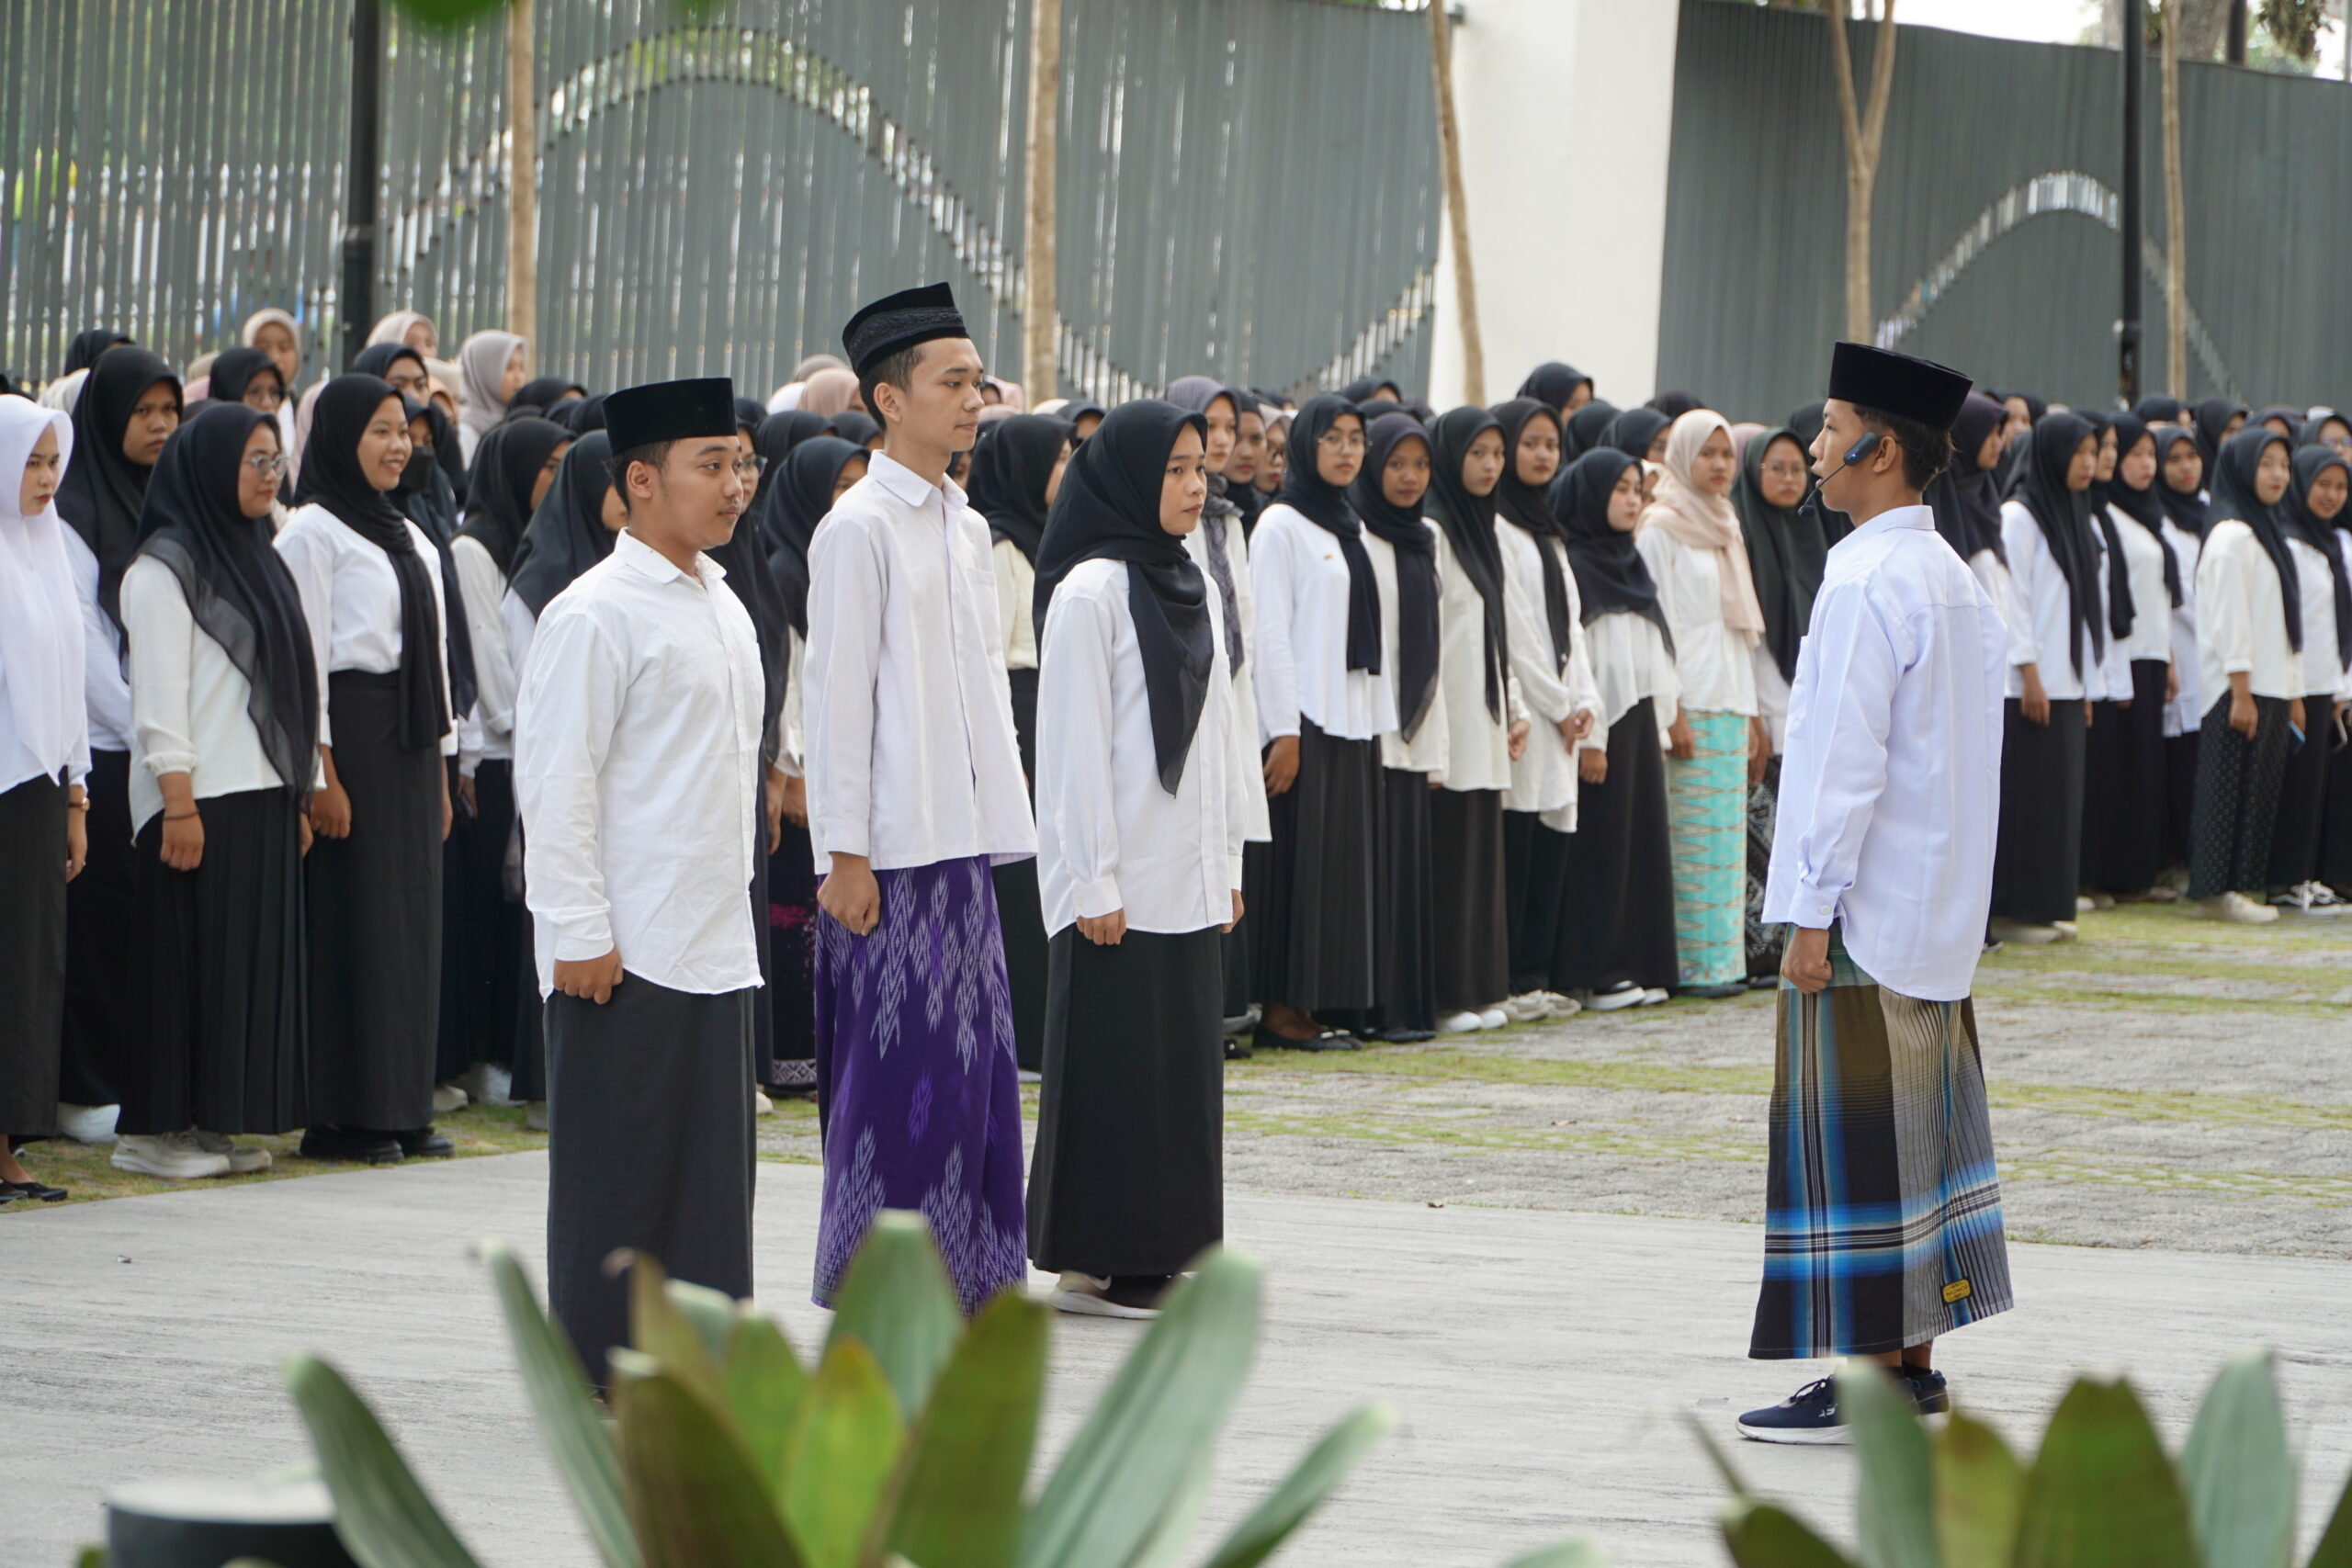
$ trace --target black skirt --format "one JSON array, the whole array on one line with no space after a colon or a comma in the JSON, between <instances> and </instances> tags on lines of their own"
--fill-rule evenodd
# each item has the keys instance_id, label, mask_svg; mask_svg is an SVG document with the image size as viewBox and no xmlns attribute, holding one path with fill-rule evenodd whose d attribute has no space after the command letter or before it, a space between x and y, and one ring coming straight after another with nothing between
<instances>
[{"instance_id":1,"label":"black skirt","mask_svg":"<svg viewBox=\"0 0 2352 1568\"><path fill-rule=\"evenodd\" d=\"M65 1010L68 898L65 866L69 789L52 778L38 775L0 794L0 997L6 1000L0 1008L0 1136L50 1134L57 1125L61 1030Z\"/></svg>"},{"instance_id":2,"label":"black skirt","mask_svg":"<svg viewBox=\"0 0 2352 1568\"><path fill-rule=\"evenodd\" d=\"M991 871L1000 915L1018 1064L1025 1071L1039 1071L1043 1063L1047 953L1035 860L1030 859L997 864ZM1008 671L1008 683L1023 775L1034 807L1035 770L1035 752L1039 673L1035 669Z\"/></svg>"},{"instance_id":3,"label":"black skirt","mask_svg":"<svg viewBox=\"0 0 2352 1568\"><path fill-rule=\"evenodd\" d=\"M1679 957L1674 918L1673 875L1664 762L1651 699L1643 699L1610 727L1607 776L1602 784L1580 784L1577 831L1568 836L1551 989L1604 989L1626 980L1646 988L1673 987L1679 981Z\"/></svg>"},{"instance_id":4,"label":"black skirt","mask_svg":"<svg viewBox=\"0 0 2352 1568\"><path fill-rule=\"evenodd\" d=\"M807 829L786 820L777 850L768 857L765 914L770 942L769 987L775 992L769 1008L771 1025L769 1088L812 1089L816 1085L813 1012L812 942L817 908L811 841Z\"/></svg>"},{"instance_id":5,"label":"black skirt","mask_svg":"<svg viewBox=\"0 0 2352 1568\"><path fill-rule=\"evenodd\" d=\"M2272 832L2288 758L2288 699L2256 696L2256 730L2250 740L2228 726L2231 697L2225 693L2210 706L2200 726L2189 895L2201 900L2235 891L2260 900L2266 892Z\"/></svg>"},{"instance_id":6,"label":"black skirt","mask_svg":"<svg viewBox=\"0 0 2352 1568\"><path fill-rule=\"evenodd\" d=\"M1442 788L1430 794L1430 829L1436 1004L1440 1014L1483 1010L1511 994L1501 791L1456 791Z\"/></svg>"},{"instance_id":7,"label":"black skirt","mask_svg":"<svg viewBox=\"0 0 2352 1568\"><path fill-rule=\"evenodd\" d=\"M1245 1017L1250 1007L1261 1000L1255 986L1250 956L1253 940L1252 917L1258 899L1265 894L1269 844L1262 841L1246 841L1243 847L1243 915L1231 931L1222 933L1225 1018L1237 1020Z\"/></svg>"},{"instance_id":8,"label":"black skirt","mask_svg":"<svg viewBox=\"0 0 2352 1568\"><path fill-rule=\"evenodd\" d=\"M82 873L67 886L65 1008L61 1040L58 1097L67 1104L96 1105L116 1102L115 1081L133 1068L140 1048L137 965L131 940L136 921L135 867L129 799L129 752L94 750L85 781L87 855Z\"/></svg>"},{"instance_id":9,"label":"black skirt","mask_svg":"<svg viewBox=\"0 0 2352 1568\"><path fill-rule=\"evenodd\" d=\"M2320 879L2341 894L2352 889L2352 748L2338 748L2334 726L2323 727L2317 742L2331 747L2323 813Z\"/></svg>"},{"instance_id":10,"label":"black skirt","mask_svg":"<svg viewBox=\"0 0 2352 1568\"><path fill-rule=\"evenodd\" d=\"M1097 1275L1172 1275L1222 1238L1222 962L1216 929L1177 934L1128 931L1116 946L1083 940L1072 925L1051 938L1045 1073L1027 1201L1030 1256L1040 1269Z\"/></svg>"},{"instance_id":11,"label":"black skirt","mask_svg":"<svg viewBox=\"0 0 2352 1568\"><path fill-rule=\"evenodd\" d=\"M511 761L487 758L479 763L474 782L478 815L453 827L452 841L463 831L467 849L461 874L467 881L468 964L461 971L469 989L467 1018L469 1063L488 1061L514 1070L519 1010L526 1003L537 1011L537 975L529 961L530 915L520 897L509 893L510 879L519 894L519 877L509 879L509 856L520 857ZM445 929L445 952L451 942ZM450 971L445 962L445 986Z\"/></svg>"},{"instance_id":12,"label":"black skirt","mask_svg":"<svg viewBox=\"0 0 2352 1568\"><path fill-rule=\"evenodd\" d=\"M2194 807L2199 740L2198 730L2164 739L2165 784L2165 856L2167 866L2188 867L2192 857Z\"/></svg>"},{"instance_id":13,"label":"black skirt","mask_svg":"<svg viewBox=\"0 0 2352 1568\"><path fill-rule=\"evenodd\" d=\"M1385 998L1374 1015L1375 1026L1396 1031L1433 1031L1437 1020L1432 851L1431 791L1427 773L1383 767L1384 820L1375 868L1378 931L1375 964Z\"/></svg>"},{"instance_id":14,"label":"black skirt","mask_svg":"<svg viewBox=\"0 0 2352 1568\"><path fill-rule=\"evenodd\" d=\"M1559 943L1563 893L1567 873L1570 837L1543 825L1537 813L1504 810L1502 832L1506 856L1507 949L1509 967L1508 996L1549 988L1553 983L1554 960Z\"/></svg>"},{"instance_id":15,"label":"black skirt","mask_svg":"<svg viewBox=\"0 0 2352 1568\"><path fill-rule=\"evenodd\" d=\"M2082 699L2050 699L2050 723L2036 725L2023 717L2019 698L2006 701L1999 813L1991 916L2040 926L2075 919L2081 874L2086 731Z\"/></svg>"},{"instance_id":16,"label":"black skirt","mask_svg":"<svg viewBox=\"0 0 2352 1568\"><path fill-rule=\"evenodd\" d=\"M1310 720L1301 719L1298 772L1291 788L1269 800L1273 839L1265 861L1262 898L1244 900L1256 915L1251 964L1259 999L1302 1010L1371 1008L1385 1000L1376 963L1377 861L1385 812L1379 742L1329 737Z\"/></svg>"},{"instance_id":17,"label":"black skirt","mask_svg":"<svg viewBox=\"0 0 2352 1568\"><path fill-rule=\"evenodd\" d=\"M329 676L335 773L351 801L351 833L342 840L318 837L307 860L311 1015L311 1124L383 1130L418 1129L431 1122L439 1017L442 854L442 759L435 749L403 750L398 740L400 706L397 672L343 671Z\"/></svg>"},{"instance_id":18,"label":"black skirt","mask_svg":"<svg viewBox=\"0 0 2352 1568\"><path fill-rule=\"evenodd\" d=\"M136 843L142 1047L135 1066L121 1077L119 1129L126 1134L156 1134L193 1128L221 1134L278 1134L303 1126L307 1111L308 1013L303 869L297 800L281 787L204 798L197 802L204 839L201 861L194 871L175 871L161 861L162 816L144 824Z\"/></svg>"},{"instance_id":19,"label":"black skirt","mask_svg":"<svg viewBox=\"0 0 2352 1568\"><path fill-rule=\"evenodd\" d=\"M2305 696L2305 739L2296 748L2290 733L2273 829L2267 881L2271 887L2293 887L2319 876L2321 836L2331 768L2331 695L2324 694Z\"/></svg>"},{"instance_id":20,"label":"black skirt","mask_svg":"<svg viewBox=\"0 0 2352 1568\"><path fill-rule=\"evenodd\" d=\"M2168 770L2163 727L2167 664L2165 660L2143 660L2131 662L2134 697L2128 707L2115 702L2099 702L2086 741L2086 774L2081 882L2085 886L2114 894L2139 894L2153 886L2165 863Z\"/></svg>"},{"instance_id":21,"label":"black skirt","mask_svg":"<svg viewBox=\"0 0 2352 1568\"><path fill-rule=\"evenodd\" d=\"M628 1344L627 1283L605 1277L604 1261L615 1248L630 1247L657 1260L668 1274L743 1299L752 1293L752 1222L755 1149L752 1112L751 990L688 994L627 973L605 1005L559 993L548 997L546 1032L551 1071L547 1257L549 1306L573 1343L591 1384L605 1386L609 1348Z\"/></svg>"},{"instance_id":22,"label":"black skirt","mask_svg":"<svg viewBox=\"0 0 2352 1568\"><path fill-rule=\"evenodd\" d=\"M505 842L512 825L511 762L483 761L474 780L478 815L468 813L459 793L455 761L446 759L454 811L451 833L443 845L441 999L435 1078L443 1083L459 1077L478 1064L508 1055L512 1042L503 1025L512 1017L510 990L507 1010L494 1010L493 995L503 976L513 975L513 935L501 884ZM486 776L493 767L506 771L503 814L492 816L492 785Z\"/></svg>"}]
</instances>

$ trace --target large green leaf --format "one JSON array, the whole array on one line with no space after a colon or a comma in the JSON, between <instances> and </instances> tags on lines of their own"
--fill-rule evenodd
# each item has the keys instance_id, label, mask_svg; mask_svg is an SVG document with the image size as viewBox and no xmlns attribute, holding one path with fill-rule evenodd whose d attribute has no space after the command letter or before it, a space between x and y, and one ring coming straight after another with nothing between
<instances>
[{"instance_id":1,"label":"large green leaf","mask_svg":"<svg viewBox=\"0 0 2352 1568\"><path fill-rule=\"evenodd\" d=\"M714 1365L724 1366L739 1320L736 1301L723 1292L674 1278L664 1281L664 1293L673 1308L695 1330Z\"/></svg>"},{"instance_id":2,"label":"large green leaf","mask_svg":"<svg viewBox=\"0 0 2352 1568\"><path fill-rule=\"evenodd\" d=\"M618 1451L632 1514L649 1568L802 1568L803 1561L733 1425L688 1379L639 1355L622 1359L612 1394L618 1416Z\"/></svg>"},{"instance_id":3,"label":"large green leaf","mask_svg":"<svg viewBox=\"0 0 2352 1568\"><path fill-rule=\"evenodd\" d=\"M657 1258L637 1252L628 1259L631 1346L690 1383L712 1405L724 1406L725 1395L718 1362L709 1342L671 1293L669 1281Z\"/></svg>"},{"instance_id":4,"label":"large green leaf","mask_svg":"<svg viewBox=\"0 0 2352 1568\"><path fill-rule=\"evenodd\" d=\"M1738 1568L1853 1568L1849 1560L1803 1522L1776 1505L1743 1499L1734 1503L1724 1517L1722 1528L1728 1553Z\"/></svg>"},{"instance_id":5,"label":"large green leaf","mask_svg":"<svg viewBox=\"0 0 2352 1568\"><path fill-rule=\"evenodd\" d=\"M2348 1477L2335 1510L2306 1568L2352 1568L2352 1477Z\"/></svg>"},{"instance_id":6,"label":"large green leaf","mask_svg":"<svg viewBox=\"0 0 2352 1568\"><path fill-rule=\"evenodd\" d=\"M774 1321L746 1312L737 1325L723 1371L727 1402L757 1470L780 1502L784 1461L795 1416L806 1387L806 1377L787 1340Z\"/></svg>"},{"instance_id":7,"label":"large green leaf","mask_svg":"<svg viewBox=\"0 0 2352 1568\"><path fill-rule=\"evenodd\" d=\"M1214 1250L1200 1260L1195 1276L1171 1288L1163 1309L1085 1421L1033 1510L1021 1547L1022 1568L1123 1568L1161 1529L1164 1517L1178 1505L1197 1462L1211 1450L1249 1369L1257 1336L1260 1269L1237 1255Z\"/></svg>"},{"instance_id":8,"label":"large green leaf","mask_svg":"<svg viewBox=\"0 0 2352 1568\"><path fill-rule=\"evenodd\" d=\"M1943 1568L2008 1568L2015 1545L2025 1476L2023 1468L1995 1430L1962 1412L1954 1412L1931 1442L1937 1536Z\"/></svg>"},{"instance_id":9,"label":"large green leaf","mask_svg":"<svg viewBox=\"0 0 2352 1568\"><path fill-rule=\"evenodd\" d=\"M1938 1568L1939 1559L1928 1441L1913 1403L1883 1368L1870 1359L1849 1361L1836 1379L1838 1399L1850 1432L1858 1461L1857 1546L1867 1568Z\"/></svg>"},{"instance_id":10,"label":"large green leaf","mask_svg":"<svg viewBox=\"0 0 2352 1568\"><path fill-rule=\"evenodd\" d=\"M476 1560L447 1524L368 1406L331 1365L311 1355L295 1355L285 1361L283 1378L310 1432L322 1475L335 1503L335 1531L362 1568L480 1568Z\"/></svg>"},{"instance_id":11,"label":"large green leaf","mask_svg":"<svg viewBox=\"0 0 2352 1568\"><path fill-rule=\"evenodd\" d=\"M923 1218L915 1213L886 1210L878 1213L853 1260L838 1293L827 1348L848 1336L866 1345L897 1396L902 1418L910 1424L919 1418L934 1379L950 1356L964 1325L956 1296Z\"/></svg>"},{"instance_id":12,"label":"large green leaf","mask_svg":"<svg viewBox=\"0 0 2352 1568\"><path fill-rule=\"evenodd\" d=\"M866 1562L883 1561L872 1541L924 1568L1010 1568L1017 1553L1024 1511L1023 1489L1034 1446L1046 1367L1047 1310L1014 1292L1005 1292L983 1308L937 1378L895 1480L888 1513L876 1520L888 1529L870 1532Z\"/></svg>"},{"instance_id":13,"label":"large green leaf","mask_svg":"<svg viewBox=\"0 0 2352 1568\"><path fill-rule=\"evenodd\" d=\"M1360 1407L1326 1434L1298 1463L1282 1483L1237 1526L1208 1561L1204 1568L1253 1568L1270 1557L1350 1474L1372 1447L1395 1429L1398 1420L1394 1410L1384 1404Z\"/></svg>"},{"instance_id":14,"label":"large green leaf","mask_svg":"<svg viewBox=\"0 0 2352 1568\"><path fill-rule=\"evenodd\" d=\"M612 1443L598 1408L588 1395L584 1375L570 1341L550 1321L512 1250L499 1242L482 1247L526 1393L543 1439L590 1536L608 1568L640 1568L641 1559L630 1529Z\"/></svg>"},{"instance_id":15,"label":"large green leaf","mask_svg":"<svg viewBox=\"0 0 2352 1568\"><path fill-rule=\"evenodd\" d=\"M2126 1382L2080 1377L2061 1402L2047 1428L2039 1456L2026 1480L2013 1562L2016 1568L2199 1568L2187 1499L2175 1471L2136 1396Z\"/></svg>"},{"instance_id":16,"label":"large green leaf","mask_svg":"<svg viewBox=\"0 0 2352 1568\"><path fill-rule=\"evenodd\" d=\"M2215 1379L2193 1423L2182 1452L2180 1467L2197 1537L2208 1562L2219 1568L2286 1568L2293 1549L2298 1481L2267 1350L2253 1350L2233 1358Z\"/></svg>"},{"instance_id":17,"label":"large green leaf","mask_svg":"<svg viewBox=\"0 0 2352 1568\"><path fill-rule=\"evenodd\" d=\"M786 1454L783 1493L785 1517L809 1568L853 1568L905 1447L905 1428L890 1385L866 1345L855 1338L835 1338L801 1397Z\"/></svg>"}]
</instances>

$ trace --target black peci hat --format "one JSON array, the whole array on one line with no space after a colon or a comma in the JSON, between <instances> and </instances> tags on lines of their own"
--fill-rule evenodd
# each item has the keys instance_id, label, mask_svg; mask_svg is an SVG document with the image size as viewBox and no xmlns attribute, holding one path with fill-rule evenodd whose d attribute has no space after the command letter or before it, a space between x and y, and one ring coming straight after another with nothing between
<instances>
[{"instance_id":1,"label":"black peci hat","mask_svg":"<svg viewBox=\"0 0 2352 1568\"><path fill-rule=\"evenodd\" d=\"M1973 384L1969 377L1935 362L1842 340L1835 344L1826 396L1871 411L1917 422L1933 429L1948 431L1956 420Z\"/></svg>"},{"instance_id":2,"label":"black peci hat","mask_svg":"<svg viewBox=\"0 0 2352 1568\"><path fill-rule=\"evenodd\" d=\"M621 455L648 445L698 437L733 437L739 431L731 378L719 376L647 384L616 390L603 399L602 412L614 454Z\"/></svg>"},{"instance_id":3,"label":"black peci hat","mask_svg":"<svg viewBox=\"0 0 2352 1568\"><path fill-rule=\"evenodd\" d=\"M852 368L862 378L872 364L894 353L935 339L970 336L948 285L944 282L897 292L861 308L842 329L842 339Z\"/></svg>"}]
</instances>

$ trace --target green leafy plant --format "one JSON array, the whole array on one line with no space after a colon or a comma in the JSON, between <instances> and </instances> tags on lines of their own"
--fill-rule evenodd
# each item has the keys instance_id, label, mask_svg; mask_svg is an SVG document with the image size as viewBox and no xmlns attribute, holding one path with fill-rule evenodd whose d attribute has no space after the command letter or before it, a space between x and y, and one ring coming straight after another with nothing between
<instances>
[{"instance_id":1,"label":"green leafy plant","mask_svg":"<svg viewBox=\"0 0 2352 1568\"><path fill-rule=\"evenodd\" d=\"M2079 1377L2054 1410L2033 1462L2021 1462L1992 1428L1959 1411L1933 1434L1873 1364L1855 1364L1838 1377L1838 1398L1849 1419L1859 1467L1855 1557L1845 1555L1789 1511L1754 1496L1714 1439L1693 1426L1735 1496L1721 1525L1730 1556L1740 1568L2291 1568L2298 1482L2268 1351L2252 1351L2231 1361L2211 1384L2177 1460L2170 1456L2128 1381ZM2352 1568L2352 1484L2348 1484L2305 1568Z\"/></svg>"},{"instance_id":2,"label":"green leafy plant","mask_svg":"<svg viewBox=\"0 0 2352 1568\"><path fill-rule=\"evenodd\" d=\"M557 1466L606 1568L1160 1568L1178 1561L1207 1495L1212 1451L1255 1352L1261 1280L1254 1263L1213 1251L1179 1284L1032 1501L1026 1494L1046 1364L1047 1308L1016 1293L999 1296L965 1325L924 1223L915 1214L884 1213L851 1268L822 1352L807 1367L777 1325L718 1292L672 1280L641 1256L631 1272L632 1348L614 1352L610 1422L589 1395L578 1359L507 1249L491 1246L485 1255L528 1397ZM286 1381L309 1430L345 1545L365 1568L479 1568L365 1402L327 1361L303 1354L286 1362ZM1396 1422L1387 1406L1371 1404L1334 1426L1204 1561L1204 1568L1253 1568L1272 1556ZM1594 1568L1598 1554L1574 1540L1521 1558L1510 1568Z\"/></svg>"}]
</instances>

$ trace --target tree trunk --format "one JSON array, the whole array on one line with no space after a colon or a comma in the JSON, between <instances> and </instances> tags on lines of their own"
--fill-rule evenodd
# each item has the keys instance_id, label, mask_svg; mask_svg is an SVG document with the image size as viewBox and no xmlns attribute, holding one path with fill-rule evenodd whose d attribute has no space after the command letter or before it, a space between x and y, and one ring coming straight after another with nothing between
<instances>
[{"instance_id":1,"label":"tree trunk","mask_svg":"<svg viewBox=\"0 0 2352 1568\"><path fill-rule=\"evenodd\" d=\"M1026 114L1024 282L1023 307L1023 380L1027 407L1058 396L1057 345L1056 185L1058 91L1061 73L1061 0L1032 0L1030 72Z\"/></svg>"},{"instance_id":2,"label":"tree trunk","mask_svg":"<svg viewBox=\"0 0 2352 1568\"><path fill-rule=\"evenodd\" d=\"M505 294L507 331L536 341L536 248L537 228L536 161L537 149L534 0L513 0L506 17L507 179L509 193ZM535 350L531 357L536 371L537 357Z\"/></svg>"},{"instance_id":3,"label":"tree trunk","mask_svg":"<svg viewBox=\"0 0 2352 1568\"><path fill-rule=\"evenodd\" d=\"M1449 234L1453 243L1457 314L1463 351L1463 401L1474 405L1485 405L1483 352L1476 305L1451 64L1450 28L1446 0L1429 0L1430 47Z\"/></svg>"},{"instance_id":4,"label":"tree trunk","mask_svg":"<svg viewBox=\"0 0 2352 1568\"><path fill-rule=\"evenodd\" d=\"M2166 209L2165 276L2166 347L2165 386L2170 396L2185 400L2188 390L2185 326L2185 229L2178 91L2182 0L2163 0L2161 57L2161 118Z\"/></svg>"},{"instance_id":5,"label":"tree trunk","mask_svg":"<svg viewBox=\"0 0 2352 1568\"><path fill-rule=\"evenodd\" d=\"M1846 158L1847 213L1845 256L1846 276L1846 333L1852 342L1871 343L1875 332L1871 300L1871 205L1890 99L1896 43L1894 0L1885 0L1881 13L1867 109L1859 106L1842 0L1828 0L1828 19Z\"/></svg>"}]
</instances>

